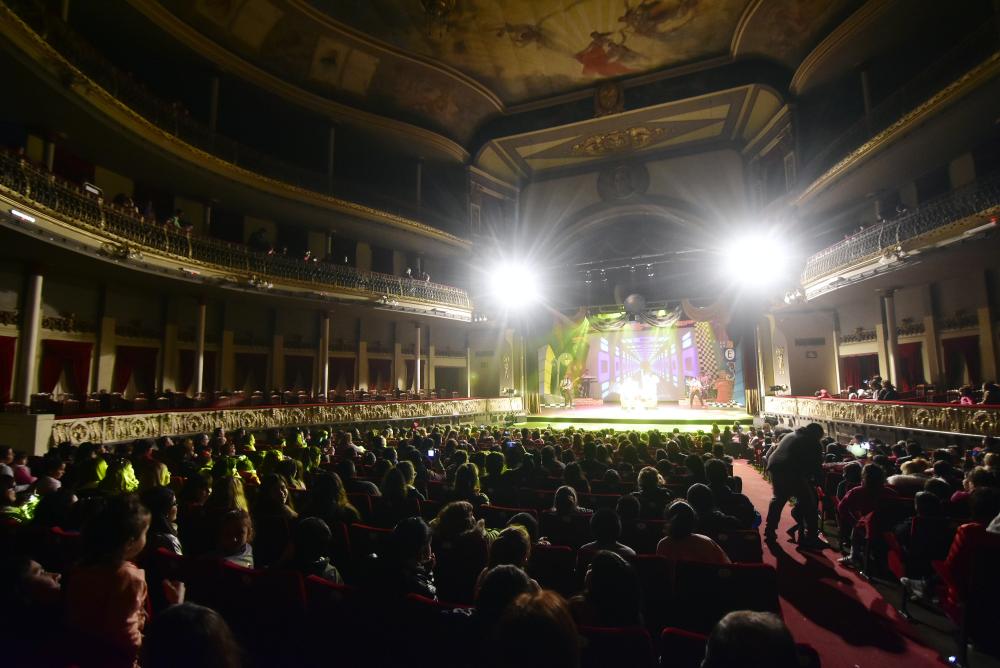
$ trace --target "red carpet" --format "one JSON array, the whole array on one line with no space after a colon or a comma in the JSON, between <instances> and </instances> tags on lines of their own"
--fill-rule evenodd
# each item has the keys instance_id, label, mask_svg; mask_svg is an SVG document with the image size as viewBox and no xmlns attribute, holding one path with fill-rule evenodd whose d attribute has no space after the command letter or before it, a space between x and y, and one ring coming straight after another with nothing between
<instances>
[{"instance_id":1,"label":"red carpet","mask_svg":"<svg viewBox=\"0 0 1000 668\"><path fill-rule=\"evenodd\" d=\"M764 561L777 567L783 617L797 641L811 644L821 655L823 668L887 668L897 666L915 667L947 665L934 650L921 644L910 635L909 625L881 596L877 590L854 572L836 564L840 554L833 549L820 552L799 552L793 543L787 541L785 531L792 523L790 507L786 507L779 527L777 544L765 546ZM771 486L754 468L742 461L737 461L734 473L743 479L743 491L764 516L771 496Z\"/></svg>"}]
</instances>

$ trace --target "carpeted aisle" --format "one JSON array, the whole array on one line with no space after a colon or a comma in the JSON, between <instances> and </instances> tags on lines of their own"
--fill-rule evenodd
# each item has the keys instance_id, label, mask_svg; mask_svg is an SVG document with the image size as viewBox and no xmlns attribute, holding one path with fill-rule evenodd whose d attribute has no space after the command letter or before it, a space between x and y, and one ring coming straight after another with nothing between
<instances>
[{"instance_id":1,"label":"carpeted aisle","mask_svg":"<svg viewBox=\"0 0 1000 668\"><path fill-rule=\"evenodd\" d=\"M790 507L786 507L779 527L777 544L764 546L764 560L776 567L784 619L797 641L811 643L821 655L823 668L890 668L896 666L916 667L948 665L933 650L914 639L908 624L881 596L877 590L854 572L836 564L840 554L832 549L821 552L799 552L784 532L792 523ZM765 517L771 494L770 485L751 465L738 460L734 465L734 473L743 479L743 491Z\"/></svg>"}]
</instances>

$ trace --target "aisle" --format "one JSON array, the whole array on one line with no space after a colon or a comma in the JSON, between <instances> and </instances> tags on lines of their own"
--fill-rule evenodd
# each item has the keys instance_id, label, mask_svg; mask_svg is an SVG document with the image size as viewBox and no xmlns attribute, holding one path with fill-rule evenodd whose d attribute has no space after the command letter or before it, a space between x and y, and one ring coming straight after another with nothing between
<instances>
[{"instance_id":1,"label":"aisle","mask_svg":"<svg viewBox=\"0 0 1000 668\"><path fill-rule=\"evenodd\" d=\"M793 523L787 506L778 529L779 541L775 544L765 546L764 561L777 567L779 588L784 619L796 640L812 644L821 655L823 668L887 668L898 665L912 668L947 665L934 650L921 644L914 638L910 626L880 594L875 588L854 572L836 564L840 554L831 549L820 552L799 552L793 543L788 542L785 530ZM735 474L743 478L743 491L764 516L771 494L771 487L753 467L742 461L734 463Z\"/></svg>"}]
</instances>

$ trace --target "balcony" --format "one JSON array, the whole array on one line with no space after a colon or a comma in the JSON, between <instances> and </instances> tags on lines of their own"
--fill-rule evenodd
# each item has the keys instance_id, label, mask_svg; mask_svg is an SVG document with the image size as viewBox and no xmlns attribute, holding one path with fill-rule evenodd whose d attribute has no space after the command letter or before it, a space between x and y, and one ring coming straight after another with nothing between
<instances>
[{"instance_id":1,"label":"balcony","mask_svg":"<svg viewBox=\"0 0 1000 668\"><path fill-rule=\"evenodd\" d=\"M1000 174L994 173L983 177L969 185L929 201L913 211L896 218L869 227L807 258L802 282L806 289L807 297L811 298L847 283L849 274L856 274L880 265L886 266L925 249L965 238L983 230L996 227L996 217L1000 209Z\"/></svg>"},{"instance_id":2,"label":"balcony","mask_svg":"<svg viewBox=\"0 0 1000 668\"><path fill-rule=\"evenodd\" d=\"M408 229L441 238L454 245L466 246L468 242L454 235L465 233L465 221L418 205L411 193L340 178L331 180L328 174L304 168L275 157L221 135L193 117L181 105L158 97L128 73L121 71L56 16L45 11L41 4L27 0L1 0L0 8L6 8L22 25L21 32L30 34L30 39L41 41L54 56L47 60L66 62L52 63L66 84L83 83L86 88L102 92L155 128L189 147L205 152L231 166L290 187L322 196L333 207ZM84 76L75 76L75 69Z\"/></svg>"},{"instance_id":3,"label":"balcony","mask_svg":"<svg viewBox=\"0 0 1000 668\"><path fill-rule=\"evenodd\" d=\"M278 287L326 293L339 293L367 301L380 308L416 312L466 321L471 320L471 304L467 293L460 288L373 272L364 272L348 267L257 252L249 247L197 235L174 227L155 224L134 213L106 203L73 185L30 165L20 157L0 152L0 201L8 211L15 210L19 213L3 217L14 226L27 227L53 225L77 232L76 240L108 260L126 264L158 260L172 266L206 268L205 280L217 279L220 285L266 292ZM197 270L188 269L185 277L201 276ZM50 221L39 220L44 214Z\"/></svg>"}]
</instances>

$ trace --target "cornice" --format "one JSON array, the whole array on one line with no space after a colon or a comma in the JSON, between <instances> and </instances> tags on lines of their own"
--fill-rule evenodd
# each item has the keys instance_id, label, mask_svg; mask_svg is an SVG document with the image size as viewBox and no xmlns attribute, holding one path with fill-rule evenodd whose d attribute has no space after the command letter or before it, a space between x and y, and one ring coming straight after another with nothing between
<instances>
[{"instance_id":1,"label":"cornice","mask_svg":"<svg viewBox=\"0 0 1000 668\"><path fill-rule=\"evenodd\" d=\"M169 11L155 0L126 0L132 7L184 45L224 70L229 71L253 84L277 94L303 107L325 116L344 120L399 136L407 141L414 141L433 149L435 153L448 160L463 163L468 160L468 152L459 144L441 135L426 129L355 108L320 96L258 68L202 34Z\"/></svg>"},{"instance_id":2,"label":"cornice","mask_svg":"<svg viewBox=\"0 0 1000 668\"><path fill-rule=\"evenodd\" d=\"M865 161L889 147L917 127L999 74L1000 74L1000 52L994 52L991 56L942 89L850 153L804 189L793 202L795 206L800 207L826 188Z\"/></svg>"},{"instance_id":3,"label":"cornice","mask_svg":"<svg viewBox=\"0 0 1000 668\"><path fill-rule=\"evenodd\" d=\"M764 0L753 0L745 9L734 31L730 46L730 56L735 57L739 50L740 44L747 28L754 15L763 4Z\"/></svg>"},{"instance_id":4,"label":"cornice","mask_svg":"<svg viewBox=\"0 0 1000 668\"><path fill-rule=\"evenodd\" d=\"M793 75L789 87L791 93L798 95L801 87L816 68L823 64L845 42L895 4L898 0L869 0L853 13L844 21L835 27L803 60Z\"/></svg>"},{"instance_id":5,"label":"cornice","mask_svg":"<svg viewBox=\"0 0 1000 668\"><path fill-rule=\"evenodd\" d=\"M396 56L432 69L475 91L485 99L499 112L504 111L504 104L495 93L479 81L446 64L397 47L357 30L330 17L304 0L285 0L289 5L315 22L328 28L348 35L354 39L377 49L391 53Z\"/></svg>"},{"instance_id":6,"label":"cornice","mask_svg":"<svg viewBox=\"0 0 1000 668\"><path fill-rule=\"evenodd\" d=\"M313 191L256 173L227 161L185 142L152 123L96 84L33 31L5 5L0 4L0 31L24 54L57 78L70 81L66 87L103 114L155 146L185 161L251 187L283 198L294 199L320 208L333 210L416 234L466 251L471 249L471 242L420 222L360 204Z\"/></svg>"}]
</instances>

